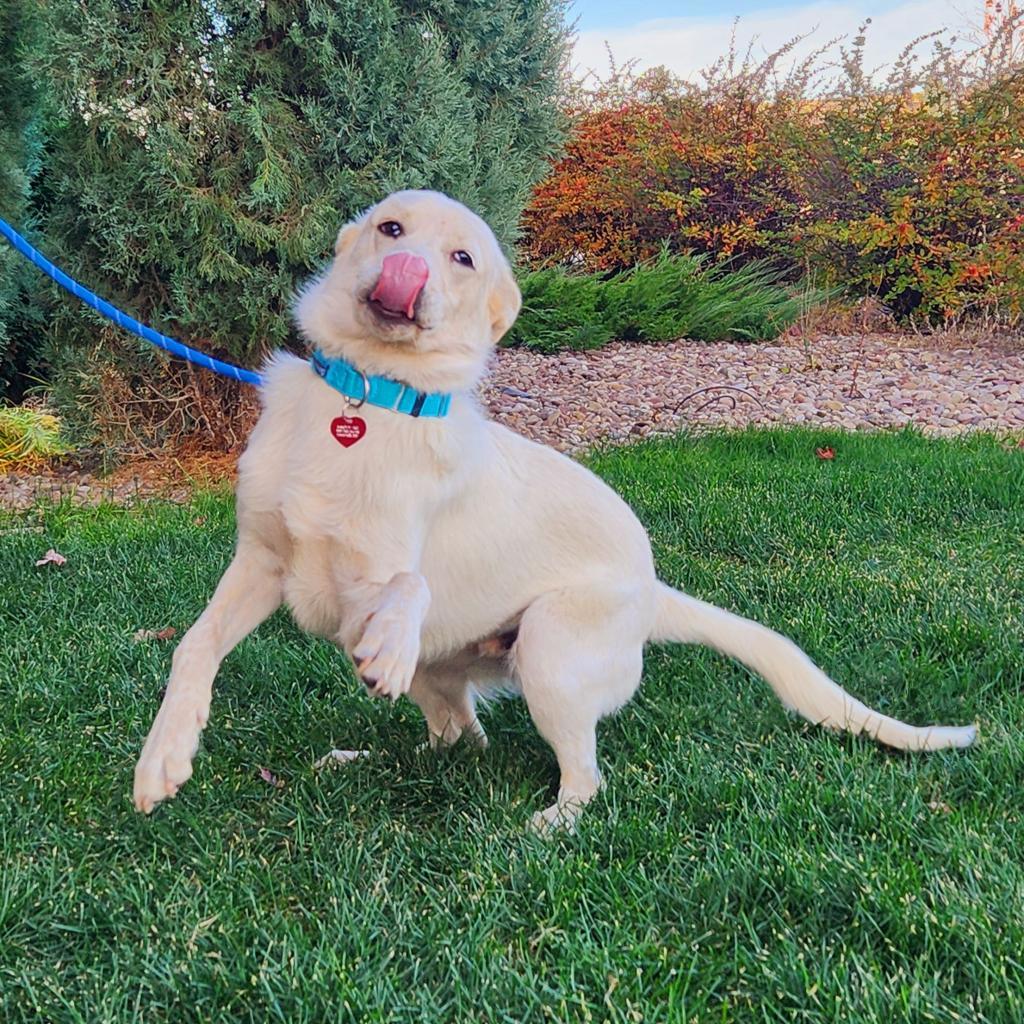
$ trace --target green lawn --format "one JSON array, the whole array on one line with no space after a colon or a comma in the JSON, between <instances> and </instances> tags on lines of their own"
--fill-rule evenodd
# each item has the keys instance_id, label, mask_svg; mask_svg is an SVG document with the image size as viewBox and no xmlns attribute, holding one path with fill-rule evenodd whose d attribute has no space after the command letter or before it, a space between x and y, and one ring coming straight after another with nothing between
<instances>
[{"instance_id":1,"label":"green lawn","mask_svg":"<svg viewBox=\"0 0 1024 1024\"><path fill-rule=\"evenodd\" d=\"M232 506L226 495L202 495L188 508L151 504L141 510L48 508L0 521L0 1021L681 1021L1021 1021L1024 1017L1024 830L1021 825L1024 705L1024 455L989 439L935 443L910 434L875 436L769 431L659 442L595 456L593 466L631 501L652 531L661 575L701 596L784 630L858 697L912 722L981 722L981 744L971 751L909 757L792 721L749 673L710 653L682 647L651 650L641 694L601 731L601 757L609 785L584 816L578 833L546 842L525 832L527 817L552 799L556 765L517 701L487 709L488 752L414 753L424 731L415 707L369 701L338 653L277 615L225 661L194 776L176 800L143 819L129 805L132 766L159 700L173 644L131 641L137 628L186 627L200 611L232 553ZM374 759L317 774L310 763L332 746L374 748ZM68 556L64 568L32 564L51 545ZM830 443L835 461L817 460L814 447ZM263 766L284 781L278 789L259 778Z\"/></svg>"}]
</instances>

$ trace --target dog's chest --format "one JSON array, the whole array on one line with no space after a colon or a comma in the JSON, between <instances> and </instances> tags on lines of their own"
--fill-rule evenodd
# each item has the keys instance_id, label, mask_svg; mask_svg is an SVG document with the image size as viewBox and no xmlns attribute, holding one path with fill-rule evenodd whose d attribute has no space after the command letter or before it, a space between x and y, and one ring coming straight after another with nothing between
<instances>
[{"instance_id":1,"label":"dog's chest","mask_svg":"<svg viewBox=\"0 0 1024 1024\"><path fill-rule=\"evenodd\" d=\"M370 406L348 409L336 394L317 387L306 405L296 411L291 447L286 459L276 504L297 555L306 569L317 560L358 557L371 563L380 554L387 563L395 560L387 549L414 543L424 526L457 484L458 448L449 420L421 419ZM309 548L316 554L307 558L301 553Z\"/></svg>"},{"instance_id":2,"label":"dog's chest","mask_svg":"<svg viewBox=\"0 0 1024 1024\"><path fill-rule=\"evenodd\" d=\"M280 509L289 532L295 539L352 536L394 520L396 513L430 483L424 480L424 464L430 457L420 438L411 438L378 410L371 409L357 413L308 416L301 446L291 454L280 498Z\"/></svg>"},{"instance_id":3,"label":"dog's chest","mask_svg":"<svg viewBox=\"0 0 1024 1024\"><path fill-rule=\"evenodd\" d=\"M303 627L329 635L335 630L339 611L346 603L345 580L384 582L394 573L415 567L432 520L450 506L468 471L466 455L475 446L465 439L477 436L475 407L453 403L452 415L444 420L416 418L367 405L355 411L318 379L303 375L300 367L286 366L280 383L293 386L274 390L240 467L239 500L257 523L261 514L269 514L283 532L281 550L286 553L285 596Z\"/></svg>"}]
</instances>

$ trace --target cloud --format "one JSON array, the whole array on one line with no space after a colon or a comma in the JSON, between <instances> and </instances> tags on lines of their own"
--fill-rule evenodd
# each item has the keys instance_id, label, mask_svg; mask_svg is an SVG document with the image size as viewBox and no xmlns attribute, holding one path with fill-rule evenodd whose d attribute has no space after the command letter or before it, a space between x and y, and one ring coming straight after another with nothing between
<instances>
[{"instance_id":1,"label":"cloud","mask_svg":"<svg viewBox=\"0 0 1024 1024\"><path fill-rule=\"evenodd\" d=\"M755 59L775 50L795 36L817 30L795 53L800 56L842 34L851 40L860 24L871 17L865 53L868 68L890 63L909 42L927 32L948 28L962 36L970 21L952 0L911 0L879 13L871 13L872 4L830 2L819 2L766 10L742 17L737 30L737 49L744 51L748 42L755 37L753 52ZM708 18L669 18L646 21L625 27L587 30L578 34L573 55L578 77L592 70L604 77L609 68L606 44L610 46L617 66L635 58L640 69L663 65L682 76L689 78L727 52L733 27L732 16Z\"/></svg>"}]
</instances>

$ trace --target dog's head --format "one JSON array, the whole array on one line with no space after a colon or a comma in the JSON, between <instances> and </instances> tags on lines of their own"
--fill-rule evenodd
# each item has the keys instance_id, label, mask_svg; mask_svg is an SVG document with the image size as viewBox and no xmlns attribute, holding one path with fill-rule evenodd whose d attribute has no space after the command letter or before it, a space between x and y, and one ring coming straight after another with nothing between
<instances>
[{"instance_id":1,"label":"dog's head","mask_svg":"<svg viewBox=\"0 0 1024 1024\"><path fill-rule=\"evenodd\" d=\"M491 230L484 221L461 204L441 194L428 191L405 191L392 194L339 232L332 263L301 292L294 311L300 331L326 355L346 358L364 372L386 375L423 390L452 390L470 386L481 376L490 350L516 319L521 300L512 272Z\"/></svg>"}]
</instances>

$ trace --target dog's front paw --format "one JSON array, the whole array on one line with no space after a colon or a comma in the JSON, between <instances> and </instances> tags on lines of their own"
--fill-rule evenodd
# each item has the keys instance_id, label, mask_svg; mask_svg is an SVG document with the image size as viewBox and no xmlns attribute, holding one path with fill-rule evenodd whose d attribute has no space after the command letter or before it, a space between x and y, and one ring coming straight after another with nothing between
<instances>
[{"instance_id":1,"label":"dog's front paw","mask_svg":"<svg viewBox=\"0 0 1024 1024\"><path fill-rule=\"evenodd\" d=\"M172 698L164 702L153 724L135 769L133 796L135 807L143 813L149 814L158 803L176 795L180 786L192 776L192 761L198 746L199 736L207 718L208 708L193 701Z\"/></svg>"},{"instance_id":2,"label":"dog's front paw","mask_svg":"<svg viewBox=\"0 0 1024 1024\"><path fill-rule=\"evenodd\" d=\"M408 691L418 662L419 650L418 630L411 629L405 617L397 615L390 609L384 609L372 615L367 622L361 638L352 651L358 673L373 696L389 696L393 701Z\"/></svg>"}]
</instances>

